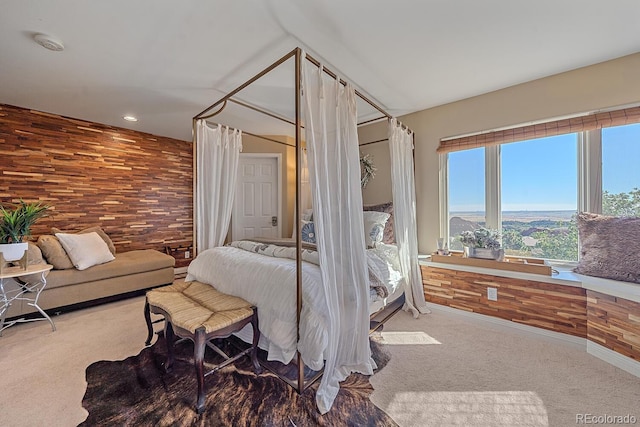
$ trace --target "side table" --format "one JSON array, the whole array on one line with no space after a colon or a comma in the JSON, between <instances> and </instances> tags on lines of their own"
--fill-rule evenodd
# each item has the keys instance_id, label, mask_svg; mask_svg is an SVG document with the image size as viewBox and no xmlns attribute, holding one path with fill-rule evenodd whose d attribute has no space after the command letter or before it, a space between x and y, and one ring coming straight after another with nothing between
<instances>
[{"instance_id":1,"label":"side table","mask_svg":"<svg viewBox=\"0 0 640 427\"><path fill-rule=\"evenodd\" d=\"M39 297L46 285L46 273L52 269L52 265L46 264L28 265L26 270L19 267L10 267L5 269L0 275L0 338L3 330L17 323L44 320L48 320L52 327L52 331L56 330L54 323L47 313L39 307L38 302ZM43 317L30 319L21 318L5 323L6 313L13 302L20 300L26 301L28 305L36 308ZM30 276L30 282L16 281L17 285L16 289L6 290L4 286L6 279L12 279L24 276ZM38 277L35 281L32 277Z\"/></svg>"}]
</instances>

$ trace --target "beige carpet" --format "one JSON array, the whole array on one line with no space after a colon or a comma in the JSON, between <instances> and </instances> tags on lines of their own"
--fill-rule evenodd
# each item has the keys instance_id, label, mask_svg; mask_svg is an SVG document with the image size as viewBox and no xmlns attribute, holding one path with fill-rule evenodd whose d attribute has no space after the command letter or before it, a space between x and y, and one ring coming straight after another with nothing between
<instances>
[{"instance_id":1,"label":"beige carpet","mask_svg":"<svg viewBox=\"0 0 640 427\"><path fill-rule=\"evenodd\" d=\"M620 369L614 367L588 354L580 347L549 338L483 322L474 322L465 317L433 308L433 313L413 320L406 312L400 312L385 325L383 336L389 344L391 359L386 368L370 379L375 390L371 400L403 426L575 426L577 414L635 416L640 425L640 379Z\"/></svg>"},{"instance_id":2,"label":"beige carpet","mask_svg":"<svg viewBox=\"0 0 640 427\"><path fill-rule=\"evenodd\" d=\"M573 346L506 328L474 323L463 317L435 310L432 314L416 319L401 311L385 325L384 335L392 354L391 363L370 379L376 390L371 399L403 426L576 426L576 414L620 416L634 415L640 425L640 380L589 355ZM119 360L138 353L143 347L146 331L142 313L143 297L128 300L54 317L58 331L52 332L47 321L24 324L7 329L0 339L0 426L76 426L88 415L81 405L86 386L84 374L87 365L99 360Z\"/></svg>"}]
</instances>

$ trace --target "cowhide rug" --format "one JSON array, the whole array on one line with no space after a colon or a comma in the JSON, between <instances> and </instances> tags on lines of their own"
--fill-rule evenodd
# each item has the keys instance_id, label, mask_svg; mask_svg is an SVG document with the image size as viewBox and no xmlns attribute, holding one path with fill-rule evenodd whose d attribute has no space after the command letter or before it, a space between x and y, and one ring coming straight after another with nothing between
<instances>
[{"instance_id":1,"label":"cowhide rug","mask_svg":"<svg viewBox=\"0 0 640 427\"><path fill-rule=\"evenodd\" d=\"M89 414L82 426L299 426L397 426L395 422L368 399L373 390L366 375L352 374L344 381L332 408L327 414L321 415L316 408L315 395L319 380L300 395L276 375L265 370L256 377L248 357L243 357L231 365L206 377L207 400L205 412L198 417L194 409L197 386L192 360L193 344L187 340L175 346L176 360L171 373L165 373L163 366L166 356L166 344L161 335L155 344L122 361L101 361L91 364L86 371L87 389L82 404ZM378 344L374 335L371 341L372 354L380 371L390 359L382 344ZM207 347L205 362L219 363L220 357Z\"/></svg>"}]
</instances>

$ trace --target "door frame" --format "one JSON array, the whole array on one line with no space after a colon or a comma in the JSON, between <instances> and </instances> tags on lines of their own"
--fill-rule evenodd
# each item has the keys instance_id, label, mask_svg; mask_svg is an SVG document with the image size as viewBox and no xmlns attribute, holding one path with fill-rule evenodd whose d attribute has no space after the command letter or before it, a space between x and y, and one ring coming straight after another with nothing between
<instances>
[{"instance_id":1,"label":"door frame","mask_svg":"<svg viewBox=\"0 0 640 427\"><path fill-rule=\"evenodd\" d=\"M282 153L240 153L240 158L275 158L277 165L277 181L276 185L277 193L277 211L278 221L277 230L278 238L281 238L282 234L282 225L283 221L282 214ZM234 241L238 235L237 225L235 221L233 220L237 211L239 202L238 198L234 196L234 200L231 218L231 240ZM238 175L236 184L235 195L237 195L237 187L241 184L240 175L240 170L238 169Z\"/></svg>"}]
</instances>

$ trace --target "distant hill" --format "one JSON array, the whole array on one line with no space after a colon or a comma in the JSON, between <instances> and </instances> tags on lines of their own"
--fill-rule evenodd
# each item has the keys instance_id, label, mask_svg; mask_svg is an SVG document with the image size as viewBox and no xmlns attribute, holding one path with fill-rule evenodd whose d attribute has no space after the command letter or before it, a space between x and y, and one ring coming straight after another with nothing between
<instances>
[{"instance_id":1,"label":"distant hill","mask_svg":"<svg viewBox=\"0 0 640 427\"><path fill-rule=\"evenodd\" d=\"M469 221L459 217L451 217L449 226L450 230L450 237L454 238L460 235L464 231L472 231L481 228L481 226L478 222Z\"/></svg>"}]
</instances>

